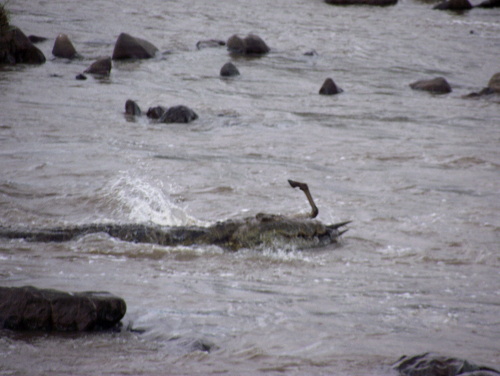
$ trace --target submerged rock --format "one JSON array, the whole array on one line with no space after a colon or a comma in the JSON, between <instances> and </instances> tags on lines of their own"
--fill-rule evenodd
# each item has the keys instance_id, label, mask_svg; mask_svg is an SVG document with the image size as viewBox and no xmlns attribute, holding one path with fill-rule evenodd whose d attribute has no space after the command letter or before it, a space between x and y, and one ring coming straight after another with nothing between
<instances>
[{"instance_id":1,"label":"submerged rock","mask_svg":"<svg viewBox=\"0 0 500 376\"><path fill-rule=\"evenodd\" d=\"M61 33L57 36L52 50L52 54L57 57L71 59L77 57L77 52L69 38L66 34Z\"/></svg>"},{"instance_id":2,"label":"submerged rock","mask_svg":"<svg viewBox=\"0 0 500 376\"><path fill-rule=\"evenodd\" d=\"M109 76L110 72L112 68L112 64L111 57L105 57L97 60L88 67L84 72L85 73L93 74L103 76Z\"/></svg>"},{"instance_id":3,"label":"submerged rock","mask_svg":"<svg viewBox=\"0 0 500 376\"><path fill-rule=\"evenodd\" d=\"M466 376L498 376L500 373L496 370L485 366L481 366L471 363L466 360L450 357L443 356L431 353L425 353L409 357L405 356L401 357L393 366L401 376L455 376L459 375Z\"/></svg>"},{"instance_id":4,"label":"submerged rock","mask_svg":"<svg viewBox=\"0 0 500 376\"><path fill-rule=\"evenodd\" d=\"M380 6L386 6L395 5L397 2L397 0L325 0L326 3L332 5L359 5Z\"/></svg>"},{"instance_id":5,"label":"submerged rock","mask_svg":"<svg viewBox=\"0 0 500 376\"><path fill-rule=\"evenodd\" d=\"M174 106L167 109L159 119L158 121L164 123L189 123L197 119L198 119L198 115L191 109L182 105Z\"/></svg>"},{"instance_id":6,"label":"submerged rock","mask_svg":"<svg viewBox=\"0 0 500 376\"><path fill-rule=\"evenodd\" d=\"M231 36L228 40L226 44L228 49L231 53L247 55L260 55L267 54L270 50L266 43L258 36L253 34L249 34L243 39L236 35Z\"/></svg>"},{"instance_id":7,"label":"submerged rock","mask_svg":"<svg viewBox=\"0 0 500 376\"><path fill-rule=\"evenodd\" d=\"M126 305L124 300L107 292L92 292L70 293L56 290L40 289L30 286L23 287L0 287L0 328L15 330L74 331L88 331L108 329L115 327L125 315Z\"/></svg>"},{"instance_id":8,"label":"submerged rock","mask_svg":"<svg viewBox=\"0 0 500 376\"><path fill-rule=\"evenodd\" d=\"M198 50L206 48L211 48L225 46L226 44L226 42L222 40L212 39L208 40L205 40L199 41L196 43L196 47Z\"/></svg>"},{"instance_id":9,"label":"submerged rock","mask_svg":"<svg viewBox=\"0 0 500 376\"><path fill-rule=\"evenodd\" d=\"M429 92L437 94L443 94L451 92L452 90L448 82L442 77L438 77L433 79L427 80L421 80L414 82L409 85L412 89L417 90L429 91Z\"/></svg>"},{"instance_id":10,"label":"submerged rock","mask_svg":"<svg viewBox=\"0 0 500 376\"><path fill-rule=\"evenodd\" d=\"M227 63L223 65L220 71L220 76L225 77L231 77L235 76L240 75L240 72L239 71L233 63L229 62L227 62Z\"/></svg>"},{"instance_id":11,"label":"submerged rock","mask_svg":"<svg viewBox=\"0 0 500 376\"><path fill-rule=\"evenodd\" d=\"M446 0L434 6L433 9L442 10L460 11L472 9L472 6L468 0Z\"/></svg>"},{"instance_id":12,"label":"submerged rock","mask_svg":"<svg viewBox=\"0 0 500 376\"><path fill-rule=\"evenodd\" d=\"M33 44L20 29L14 26L8 26L8 30L0 34L0 64L43 64L46 60L44 54L35 46Z\"/></svg>"},{"instance_id":13,"label":"submerged rock","mask_svg":"<svg viewBox=\"0 0 500 376\"><path fill-rule=\"evenodd\" d=\"M343 90L336 85L334 81L330 78L327 78L324 82L322 86L319 91L319 94L324 95L334 95L343 92Z\"/></svg>"},{"instance_id":14,"label":"submerged rock","mask_svg":"<svg viewBox=\"0 0 500 376\"><path fill-rule=\"evenodd\" d=\"M134 37L130 35L125 33L121 33L116 41L112 57L113 60L132 59L146 59L154 57L158 49L158 48L151 43L146 40L140 38Z\"/></svg>"}]
</instances>

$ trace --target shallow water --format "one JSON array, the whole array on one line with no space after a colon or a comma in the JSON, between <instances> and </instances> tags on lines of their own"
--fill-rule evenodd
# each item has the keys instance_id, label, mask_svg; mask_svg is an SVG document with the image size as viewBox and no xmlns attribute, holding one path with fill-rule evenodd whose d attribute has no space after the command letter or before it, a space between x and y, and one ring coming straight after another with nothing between
<instances>
[{"instance_id":1,"label":"shallow water","mask_svg":"<svg viewBox=\"0 0 500 376\"><path fill-rule=\"evenodd\" d=\"M475 9L463 14L433 11L430 3L407 0L388 8L336 8L319 1L149 1L142 4L130 0L81 2L17 0L9 3L12 21L26 33L51 37L39 46L49 60L40 67L0 67L0 225L37 227L95 222L150 222L166 225L204 224L263 212L293 214L310 210L301 192L288 188L287 178L308 182L320 210L319 219L326 223L354 220L340 245L310 251L283 244L271 249L227 253L215 247L167 247L124 243L100 234L57 245L0 240L0 285L9 286L29 285L73 291L106 290L125 298L128 308L123 324L144 331L77 335L37 335L2 333L0 340L0 373L17 375L188 374L288 374L391 375L390 364L404 354L434 351L500 367L499 310L500 109L499 99L464 100L461 96L481 89L500 67L500 10ZM120 31L150 40L163 52L149 61L113 63L110 79L74 80L99 56L110 55ZM143 110L156 105L189 105L200 117L193 124L151 125L144 117L130 122L122 115L127 98L135 99ZM272 48L270 55L256 59L232 58L224 48L196 50L196 41L253 32L261 36ZM409 82L444 75L454 91L441 97L409 89ZM54 36L66 32L83 58L72 61L51 58ZM332 77L345 92L332 98L316 94L326 77ZM232 60L242 74L234 79L219 79L220 66ZM211 352L199 351L203 344L211 346ZM302 55L314 48L317 56Z\"/></svg>"}]
</instances>

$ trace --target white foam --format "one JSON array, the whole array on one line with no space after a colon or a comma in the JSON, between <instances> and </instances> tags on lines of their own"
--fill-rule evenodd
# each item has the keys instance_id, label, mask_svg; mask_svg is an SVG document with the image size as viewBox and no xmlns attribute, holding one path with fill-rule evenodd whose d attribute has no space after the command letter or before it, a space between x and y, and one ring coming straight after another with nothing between
<instances>
[{"instance_id":1,"label":"white foam","mask_svg":"<svg viewBox=\"0 0 500 376\"><path fill-rule=\"evenodd\" d=\"M175 226L200 225L200 222L186 213L185 209L178 206L172 202L164 191L163 183L160 181L155 181L139 176L134 176L126 171L121 171L115 181L111 182L109 188L106 189L108 197L114 201L114 205L121 216L127 215L130 222L137 222L141 223L148 222L166 226Z\"/></svg>"}]
</instances>

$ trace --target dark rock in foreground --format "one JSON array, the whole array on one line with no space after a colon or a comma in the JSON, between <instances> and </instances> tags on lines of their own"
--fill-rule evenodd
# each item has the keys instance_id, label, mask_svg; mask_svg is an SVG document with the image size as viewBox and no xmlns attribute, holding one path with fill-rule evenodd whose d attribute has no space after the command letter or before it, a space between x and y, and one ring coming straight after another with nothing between
<instances>
[{"instance_id":1,"label":"dark rock in foreground","mask_svg":"<svg viewBox=\"0 0 500 376\"><path fill-rule=\"evenodd\" d=\"M433 7L433 9L442 10L460 11L472 9L472 6L468 0L447 0L440 3Z\"/></svg>"},{"instance_id":2,"label":"dark rock in foreground","mask_svg":"<svg viewBox=\"0 0 500 376\"><path fill-rule=\"evenodd\" d=\"M459 375L468 376L498 376L500 373L496 370L488 367L476 365L465 360L456 358L443 356L431 353L425 353L409 357L404 355L392 366L398 371L401 376L455 376Z\"/></svg>"},{"instance_id":3,"label":"dark rock in foreground","mask_svg":"<svg viewBox=\"0 0 500 376\"><path fill-rule=\"evenodd\" d=\"M438 77L430 80L422 80L414 82L409 85L412 89L417 90L421 90L426 91L437 94L443 94L448 93L452 91L450 86L448 82L442 77Z\"/></svg>"},{"instance_id":4,"label":"dark rock in foreground","mask_svg":"<svg viewBox=\"0 0 500 376\"><path fill-rule=\"evenodd\" d=\"M134 37L130 35L125 33L121 33L116 41L112 57L113 60L130 59L146 59L154 57L158 49L158 48L151 43L143 39Z\"/></svg>"},{"instance_id":5,"label":"dark rock in foreground","mask_svg":"<svg viewBox=\"0 0 500 376\"><path fill-rule=\"evenodd\" d=\"M233 63L229 62L227 62L227 63L223 65L220 71L220 76L225 77L231 77L235 76L240 75L240 72L239 71Z\"/></svg>"},{"instance_id":6,"label":"dark rock in foreground","mask_svg":"<svg viewBox=\"0 0 500 376\"><path fill-rule=\"evenodd\" d=\"M106 292L91 292L71 293L46 289L40 289L30 286L23 287L0 287L0 328L16 330L71 331L88 331L109 329L117 326L120 321L126 313L126 305L124 300Z\"/></svg>"},{"instance_id":7,"label":"dark rock in foreground","mask_svg":"<svg viewBox=\"0 0 500 376\"><path fill-rule=\"evenodd\" d=\"M77 57L77 52L69 38L66 34L59 34L56 39L53 47L52 54L57 57L71 59Z\"/></svg>"},{"instance_id":8,"label":"dark rock in foreground","mask_svg":"<svg viewBox=\"0 0 500 376\"><path fill-rule=\"evenodd\" d=\"M359 5L380 6L386 6L395 5L397 2L397 0L325 0L326 3L332 5L342 5L340 6L349 5Z\"/></svg>"},{"instance_id":9,"label":"dark rock in foreground","mask_svg":"<svg viewBox=\"0 0 500 376\"><path fill-rule=\"evenodd\" d=\"M93 74L103 76L108 76L110 73L112 66L112 62L110 57L104 57L106 58L101 58L97 60L88 67L84 72L85 73Z\"/></svg>"},{"instance_id":10,"label":"dark rock in foreground","mask_svg":"<svg viewBox=\"0 0 500 376\"><path fill-rule=\"evenodd\" d=\"M322 86L319 91L319 94L324 95L334 95L343 92L343 90L336 85L334 81L330 78L327 78L324 82Z\"/></svg>"},{"instance_id":11,"label":"dark rock in foreground","mask_svg":"<svg viewBox=\"0 0 500 376\"><path fill-rule=\"evenodd\" d=\"M10 25L8 29L5 33L0 34L0 64L43 64L46 60L44 54L35 46L33 44L19 28Z\"/></svg>"},{"instance_id":12,"label":"dark rock in foreground","mask_svg":"<svg viewBox=\"0 0 500 376\"><path fill-rule=\"evenodd\" d=\"M249 34L243 39L236 35L231 36L228 40L226 44L227 48L230 52L235 54L252 55L260 55L267 54L270 50L266 43L258 36L253 34Z\"/></svg>"}]
</instances>

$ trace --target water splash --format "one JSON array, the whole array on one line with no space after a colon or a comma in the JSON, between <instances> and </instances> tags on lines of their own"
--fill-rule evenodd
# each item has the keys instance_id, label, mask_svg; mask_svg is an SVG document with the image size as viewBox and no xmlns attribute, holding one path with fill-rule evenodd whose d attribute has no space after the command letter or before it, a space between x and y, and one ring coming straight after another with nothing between
<instances>
[{"instance_id":1,"label":"water splash","mask_svg":"<svg viewBox=\"0 0 500 376\"><path fill-rule=\"evenodd\" d=\"M152 181L140 176L134 176L126 171L121 171L115 181L111 182L108 188L106 187L107 196L114 202L115 212L119 213L122 218L125 214L131 222L146 223L154 223L159 225L170 226L204 225L200 221L188 215L184 209L174 204L164 192L163 182L157 181Z\"/></svg>"}]
</instances>

